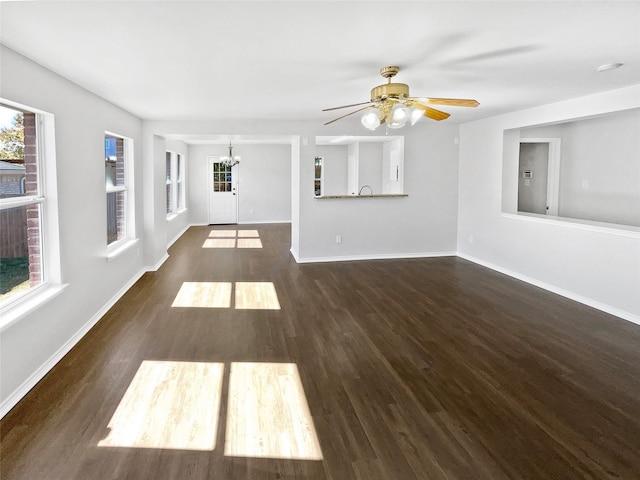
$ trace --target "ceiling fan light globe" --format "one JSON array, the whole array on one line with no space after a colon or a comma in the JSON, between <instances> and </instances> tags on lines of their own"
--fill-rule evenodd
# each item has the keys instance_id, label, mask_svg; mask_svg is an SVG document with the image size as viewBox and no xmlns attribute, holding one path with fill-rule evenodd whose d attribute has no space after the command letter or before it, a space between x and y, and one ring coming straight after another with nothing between
<instances>
[{"instance_id":1,"label":"ceiling fan light globe","mask_svg":"<svg viewBox=\"0 0 640 480\"><path fill-rule=\"evenodd\" d=\"M391 121L402 121L402 120L407 118L408 116L408 110L406 106L400 103L397 103L392 107L391 112Z\"/></svg>"},{"instance_id":2,"label":"ceiling fan light globe","mask_svg":"<svg viewBox=\"0 0 640 480\"><path fill-rule=\"evenodd\" d=\"M362 116L361 121L364 127L373 131L379 126L381 122L380 117L380 113L377 109L373 109L366 113Z\"/></svg>"},{"instance_id":3,"label":"ceiling fan light globe","mask_svg":"<svg viewBox=\"0 0 640 480\"><path fill-rule=\"evenodd\" d=\"M409 118L408 109L403 105L398 103L392 107L390 115L389 127L394 129L401 128L404 126Z\"/></svg>"},{"instance_id":4,"label":"ceiling fan light globe","mask_svg":"<svg viewBox=\"0 0 640 480\"><path fill-rule=\"evenodd\" d=\"M412 126L416 124L421 118L423 118L424 114L423 110L420 109L414 106L409 109L409 116L410 122Z\"/></svg>"}]
</instances>

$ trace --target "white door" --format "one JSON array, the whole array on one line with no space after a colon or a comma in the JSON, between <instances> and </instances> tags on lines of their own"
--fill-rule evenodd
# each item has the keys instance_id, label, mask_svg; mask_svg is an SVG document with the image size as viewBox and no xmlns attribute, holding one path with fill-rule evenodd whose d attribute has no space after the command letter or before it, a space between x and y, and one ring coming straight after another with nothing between
<instances>
[{"instance_id":1,"label":"white door","mask_svg":"<svg viewBox=\"0 0 640 480\"><path fill-rule=\"evenodd\" d=\"M232 167L224 165L220 160L220 157L207 157L208 163L208 184L207 186L209 194L209 224L234 224L238 222L238 211L237 178L238 164Z\"/></svg>"}]
</instances>

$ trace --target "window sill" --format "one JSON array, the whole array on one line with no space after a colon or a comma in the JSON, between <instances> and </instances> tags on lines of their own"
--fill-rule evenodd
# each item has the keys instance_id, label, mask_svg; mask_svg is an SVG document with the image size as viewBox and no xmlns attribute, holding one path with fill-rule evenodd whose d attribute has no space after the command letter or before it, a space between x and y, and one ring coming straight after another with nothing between
<instances>
[{"instance_id":1,"label":"window sill","mask_svg":"<svg viewBox=\"0 0 640 480\"><path fill-rule=\"evenodd\" d=\"M123 253L131 248L139 242L139 239L126 239L116 243L108 247L106 257L107 262L112 261Z\"/></svg>"},{"instance_id":2,"label":"window sill","mask_svg":"<svg viewBox=\"0 0 640 480\"><path fill-rule=\"evenodd\" d=\"M167 215L167 221L171 221L178 217L182 214L186 212L188 210L185 208L183 208L179 210L171 213Z\"/></svg>"},{"instance_id":3,"label":"window sill","mask_svg":"<svg viewBox=\"0 0 640 480\"><path fill-rule=\"evenodd\" d=\"M314 196L315 199L355 199L376 198L385 198L404 197L408 197L408 194L368 194L364 195L332 195Z\"/></svg>"},{"instance_id":4,"label":"window sill","mask_svg":"<svg viewBox=\"0 0 640 480\"><path fill-rule=\"evenodd\" d=\"M583 220L566 217L550 216L539 214L533 214L524 212L514 213L507 213L503 212L501 217L524 221L563 226L569 228L605 233L634 238L640 238L640 227Z\"/></svg>"},{"instance_id":5,"label":"window sill","mask_svg":"<svg viewBox=\"0 0 640 480\"><path fill-rule=\"evenodd\" d=\"M40 287L35 291L11 303L0 310L0 333L23 318L39 308L46 303L60 294L69 284L60 284L58 285L44 285Z\"/></svg>"}]
</instances>

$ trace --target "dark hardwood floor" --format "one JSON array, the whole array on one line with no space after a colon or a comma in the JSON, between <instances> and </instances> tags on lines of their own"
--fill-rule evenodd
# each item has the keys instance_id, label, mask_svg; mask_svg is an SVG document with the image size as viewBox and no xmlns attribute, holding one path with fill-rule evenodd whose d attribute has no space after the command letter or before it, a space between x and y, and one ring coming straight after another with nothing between
<instances>
[{"instance_id":1,"label":"dark hardwood floor","mask_svg":"<svg viewBox=\"0 0 640 480\"><path fill-rule=\"evenodd\" d=\"M170 250L170 257L158 272L145 274L61 362L1 421L1 480L216 479L378 479L391 480L430 479L640 479L640 327L455 257L311 264L296 264L289 254L289 225L238 226L258 230L264 249L201 249L212 227L192 227ZM214 451L98 447L109 421L143 360L223 362L225 366L217 444ZM223 452L230 362L296 362L324 457L322 461L224 457ZM183 281L273 281L282 310L170 308Z\"/></svg>"}]
</instances>

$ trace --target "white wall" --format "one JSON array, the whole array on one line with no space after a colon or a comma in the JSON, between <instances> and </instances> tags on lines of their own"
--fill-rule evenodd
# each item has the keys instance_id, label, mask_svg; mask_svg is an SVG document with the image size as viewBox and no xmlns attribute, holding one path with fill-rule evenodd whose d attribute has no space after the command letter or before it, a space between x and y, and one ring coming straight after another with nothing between
<instances>
[{"instance_id":1,"label":"white wall","mask_svg":"<svg viewBox=\"0 0 640 480\"><path fill-rule=\"evenodd\" d=\"M299 147L292 147L292 163L287 167L293 172L299 168L299 175L292 174L292 197L299 197L299 202L292 201L292 252L300 262L365 258L402 257L454 254L456 250L458 148L454 141L459 129L456 125L424 122L405 130L405 179L404 190L408 198L315 199L313 190L314 158L318 153L314 138L319 135L363 135L362 127L357 120L339 125L323 126L320 122L300 121L262 121L240 120L216 121L144 121L145 138L154 135L222 135L287 136L300 143ZM209 148L190 147L189 157L191 161L189 198L191 223L206 223L206 183L193 181L199 174L194 160L215 152ZM336 244L336 235L342 235L343 243ZM157 179L158 188L162 187L162 181Z\"/></svg>"},{"instance_id":2,"label":"white wall","mask_svg":"<svg viewBox=\"0 0 640 480\"><path fill-rule=\"evenodd\" d=\"M425 122L402 130L405 136L404 191L409 197L390 198L315 199L311 187L301 190L300 205L300 250L297 257L301 261L316 261L367 258L387 258L454 254L456 249L457 207L457 160L458 148L454 141L458 133L457 125ZM300 180L303 185L312 185L315 148L310 139L309 154L303 147ZM362 126L356 122L342 126L333 124L330 129L314 128L318 135L362 135ZM342 236L342 243L336 243L336 235Z\"/></svg>"},{"instance_id":3,"label":"white wall","mask_svg":"<svg viewBox=\"0 0 640 480\"><path fill-rule=\"evenodd\" d=\"M640 109L634 109L556 125L521 129L520 133L523 138L532 137L561 138L561 146L559 208L559 215L571 218L640 226L640 124Z\"/></svg>"},{"instance_id":4,"label":"white wall","mask_svg":"<svg viewBox=\"0 0 640 480\"><path fill-rule=\"evenodd\" d=\"M365 185L369 185L374 194L382 194L382 182L383 174L382 170L383 160L383 143L363 143L360 146L359 159L358 192ZM370 193L369 189L364 189L361 193L366 194Z\"/></svg>"},{"instance_id":5,"label":"white wall","mask_svg":"<svg viewBox=\"0 0 640 480\"><path fill-rule=\"evenodd\" d=\"M142 133L140 120L8 49L1 46L0 56L2 76L0 97L55 115L56 158L60 243L61 281L68 285L60 294L3 329L0 335L0 397L2 414L36 383L92 324L98 320L112 300L143 271L141 242L110 261L106 261L106 208L104 150L104 133L108 131L132 138L134 142L136 227L139 237L143 237L142 216Z\"/></svg>"},{"instance_id":6,"label":"white wall","mask_svg":"<svg viewBox=\"0 0 640 480\"><path fill-rule=\"evenodd\" d=\"M560 220L549 220L502 213L502 207L514 202L514 191L502 192L503 176L512 176L517 169L517 150L505 153L512 161L503 165L503 147L511 144L503 139L505 130L561 121L638 107L640 103L640 85L464 124L460 130L460 165L458 231L458 251L460 255L625 318L640 323L640 234L637 228L615 229L577 224Z\"/></svg>"},{"instance_id":7,"label":"white wall","mask_svg":"<svg viewBox=\"0 0 640 480\"><path fill-rule=\"evenodd\" d=\"M323 158L324 195L348 195L348 166L347 145L323 146L316 146L317 155ZM313 189L313 184L308 188Z\"/></svg>"},{"instance_id":8,"label":"white wall","mask_svg":"<svg viewBox=\"0 0 640 480\"><path fill-rule=\"evenodd\" d=\"M238 223L291 222L291 145L265 144L235 144L233 154L242 156L238 169ZM228 155L228 145L196 145L189 148L191 174L189 184L190 203L196 208L192 209L191 223L203 224L208 222L207 173L207 157Z\"/></svg>"}]
</instances>

